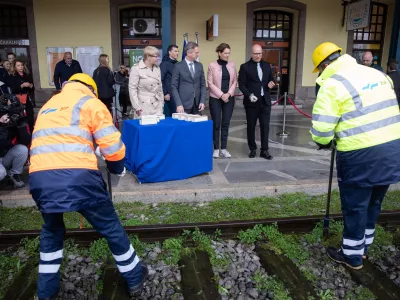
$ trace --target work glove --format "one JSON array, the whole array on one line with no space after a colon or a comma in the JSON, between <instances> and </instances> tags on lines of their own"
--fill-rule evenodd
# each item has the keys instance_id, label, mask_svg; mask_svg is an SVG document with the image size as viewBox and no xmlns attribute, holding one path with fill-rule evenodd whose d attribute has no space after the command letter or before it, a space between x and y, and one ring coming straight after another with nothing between
<instances>
[{"instance_id":1,"label":"work glove","mask_svg":"<svg viewBox=\"0 0 400 300\"><path fill-rule=\"evenodd\" d=\"M327 150L334 149L336 145L334 141L335 140L331 140L328 144L324 145L322 144L316 143L319 148L317 149L320 150L325 149Z\"/></svg>"},{"instance_id":2,"label":"work glove","mask_svg":"<svg viewBox=\"0 0 400 300\"><path fill-rule=\"evenodd\" d=\"M255 102L259 99L252 93L249 97L250 101L254 103Z\"/></svg>"},{"instance_id":3,"label":"work glove","mask_svg":"<svg viewBox=\"0 0 400 300\"><path fill-rule=\"evenodd\" d=\"M105 160L105 158L101 152L100 149L100 147L97 147L95 151L95 153L96 155L104 160Z\"/></svg>"}]
</instances>

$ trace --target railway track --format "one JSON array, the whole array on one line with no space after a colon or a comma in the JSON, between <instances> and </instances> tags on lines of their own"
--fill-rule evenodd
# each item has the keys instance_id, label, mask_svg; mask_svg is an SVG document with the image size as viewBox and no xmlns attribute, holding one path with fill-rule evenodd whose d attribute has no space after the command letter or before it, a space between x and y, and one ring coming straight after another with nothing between
<instances>
[{"instance_id":1,"label":"railway track","mask_svg":"<svg viewBox=\"0 0 400 300\"><path fill-rule=\"evenodd\" d=\"M256 290L254 281L249 280L246 276L269 278L276 278L277 282L282 283L289 296L281 299L344 299L344 297L330 298L317 292L319 284L311 282L302 270L298 263L283 253L279 254L268 246L268 241L257 242L251 247L244 246L236 240L239 232L250 229L257 225L270 226L276 224L281 233L310 233L324 216L312 216L310 217L282 218L242 221L229 221L217 223L201 223L124 227L129 235L136 235L142 242L149 243L160 242L181 236L184 232L197 230L210 235L219 232L219 237L222 242L213 242L212 247L221 251L218 255L226 255L225 258L236 257L240 263L244 263L245 268L241 265L238 279L232 278L232 272L223 271L212 265L216 257L211 257L209 252L197 248L189 254L181 256L174 274L180 277L178 284L172 288L163 286L163 296L149 296L142 295L134 299L208 299L212 300L221 299L280 299L272 293L264 294ZM376 299L392 300L400 298L400 287L383 272L372 263L366 260L363 270L355 271L348 268L337 273L345 272L348 280L354 285L363 286L369 289ZM5 293L4 299L11 300L17 299L24 300L32 300L36 285L35 280L31 280L36 271L37 262L34 258L24 265L24 269L18 275ZM105 262L102 267L103 288L98 298L106 300L117 299L121 300L128 299L124 282L111 262ZM40 235L40 231L16 231L0 232L0 250L18 246L22 238L34 238ZM91 229L67 230L66 237L73 239L77 244L87 246L102 237ZM378 223L386 228L400 225L400 210L381 213ZM244 277L244 282L239 282L237 295L227 294L228 290L232 291L236 287L229 288L229 280L237 281ZM172 273L166 275L165 267L154 263L152 275L159 271L172 281ZM149 295L157 289L156 284L147 288ZM199 243L194 239L187 242L189 247ZM341 221L341 215L332 215L332 220ZM74 299L96 299L83 296ZM335 273L326 275L326 277L338 275ZM167 293L177 292L174 297ZM324 273L321 278L316 280L324 281ZM246 261L249 256L249 262L240 262L242 260ZM148 252L149 257L155 252ZM74 261L75 257L67 259ZM244 253L243 260L240 256Z\"/></svg>"}]
</instances>

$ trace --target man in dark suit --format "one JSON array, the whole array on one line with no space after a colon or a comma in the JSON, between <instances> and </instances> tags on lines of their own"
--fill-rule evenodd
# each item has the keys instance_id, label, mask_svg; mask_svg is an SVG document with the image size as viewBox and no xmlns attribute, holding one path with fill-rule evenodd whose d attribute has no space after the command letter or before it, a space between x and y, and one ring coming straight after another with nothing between
<instances>
[{"instance_id":1,"label":"man in dark suit","mask_svg":"<svg viewBox=\"0 0 400 300\"><path fill-rule=\"evenodd\" d=\"M177 112L180 113L199 114L205 109L206 93L206 86L203 65L197 61L199 53L198 45L193 42L188 42L184 50L186 54L185 59L176 64L172 75L171 86L172 96L177 107Z\"/></svg>"},{"instance_id":2,"label":"man in dark suit","mask_svg":"<svg viewBox=\"0 0 400 300\"><path fill-rule=\"evenodd\" d=\"M252 47L252 58L247 62L241 65L239 73L239 88L242 92L244 96L243 102L245 107L247 123L247 134L248 144L250 151L249 158L255 158L257 146L255 140L255 128L257 123L257 119L259 119L261 134L261 148L260 157L270 160L273 158L268 151L268 144L269 128L271 109L271 100L269 90L275 86L270 64L262 60L262 48L259 44Z\"/></svg>"},{"instance_id":3,"label":"man in dark suit","mask_svg":"<svg viewBox=\"0 0 400 300\"><path fill-rule=\"evenodd\" d=\"M396 70L398 70L398 62L394 59L393 59L389 61L387 66L388 68L388 76L392 79L393 83L393 85L399 105L400 105L400 72Z\"/></svg>"},{"instance_id":4,"label":"man in dark suit","mask_svg":"<svg viewBox=\"0 0 400 300\"><path fill-rule=\"evenodd\" d=\"M57 63L55 68L53 80L57 90L61 90L62 86L63 83L69 80L70 77L75 74L79 73L83 73L80 65L78 61L72 59L72 53L70 52L65 52L63 60Z\"/></svg>"}]
</instances>

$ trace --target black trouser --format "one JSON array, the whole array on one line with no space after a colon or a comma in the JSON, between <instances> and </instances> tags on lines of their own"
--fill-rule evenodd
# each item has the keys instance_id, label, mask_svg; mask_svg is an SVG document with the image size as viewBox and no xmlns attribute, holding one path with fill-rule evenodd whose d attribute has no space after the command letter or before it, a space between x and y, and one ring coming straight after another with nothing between
<instances>
[{"instance_id":1,"label":"black trouser","mask_svg":"<svg viewBox=\"0 0 400 300\"><path fill-rule=\"evenodd\" d=\"M127 94L123 94L119 93L119 102L120 104L123 108L122 113L126 114L125 113L127 112L127 108L129 104L130 98L129 100L129 95Z\"/></svg>"},{"instance_id":2,"label":"black trouser","mask_svg":"<svg viewBox=\"0 0 400 300\"><path fill-rule=\"evenodd\" d=\"M29 95L27 101L25 105L25 109L26 113L27 121L29 128L30 132L32 133L34 129L34 109L32 101L29 99Z\"/></svg>"},{"instance_id":3,"label":"black trouser","mask_svg":"<svg viewBox=\"0 0 400 300\"><path fill-rule=\"evenodd\" d=\"M112 111L113 97L109 98L99 98L107 107L111 114L112 116Z\"/></svg>"},{"instance_id":4,"label":"black trouser","mask_svg":"<svg viewBox=\"0 0 400 300\"><path fill-rule=\"evenodd\" d=\"M263 106L255 107L245 107L247 123L247 135L248 145L250 150L256 150L257 146L255 140L255 129L257 122L258 118L260 123L261 139L261 150L268 150L269 127L271 111L271 105L267 105L263 104Z\"/></svg>"},{"instance_id":5,"label":"black trouser","mask_svg":"<svg viewBox=\"0 0 400 300\"><path fill-rule=\"evenodd\" d=\"M188 114L199 115L201 115L201 113L198 108L198 105L196 105L196 100L194 99L192 108L188 109L184 109L184 112Z\"/></svg>"},{"instance_id":6,"label":"black trouser","mask_svg":"<svg viewBox=\"0 0 400 300\"><path fill-rule=\"evenodd\" d=\"M209 101L210 111L211 117L213 121L213 131L214 149L217 150L219 149L219 145L220 135L221 133L221 149L226 149L227 145L228 135L230 122L232 115L235 103L234 97L230 97L228 102L226 104L223 100L210 97ZM220 117L222 113L222 118ZM220 126L222 122L222 127Z\"/></svg>"}]
</instances>

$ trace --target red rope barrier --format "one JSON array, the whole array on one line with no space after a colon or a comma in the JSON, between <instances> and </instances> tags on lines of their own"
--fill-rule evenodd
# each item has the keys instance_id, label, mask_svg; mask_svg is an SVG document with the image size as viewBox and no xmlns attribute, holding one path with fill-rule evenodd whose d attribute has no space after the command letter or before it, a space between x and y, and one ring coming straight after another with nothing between
<instances>
[{"instance_id":1,"label":"red rope barrier","mask_svg":"<svg viewBox=\"0 0 400 300\"><path fill-rule=\"evenodd\" d=\"M294 104L293 100L288 97L289 98L287 98L292 105L298 112L307 117L311 119L312 119L312 116L311 116L306 113L302 111Z\"/></svg>"},{"instance_id":2,"label":"red rope barrier","mask_svg":"<svg viewBox=\"0 0 400 300\"><path fill-rule=\"evenodd\" d=\"M275 102L271 104L273 106L280 102L283 98L283 96L280 98Z\"/></svg>"}]
</instances>

